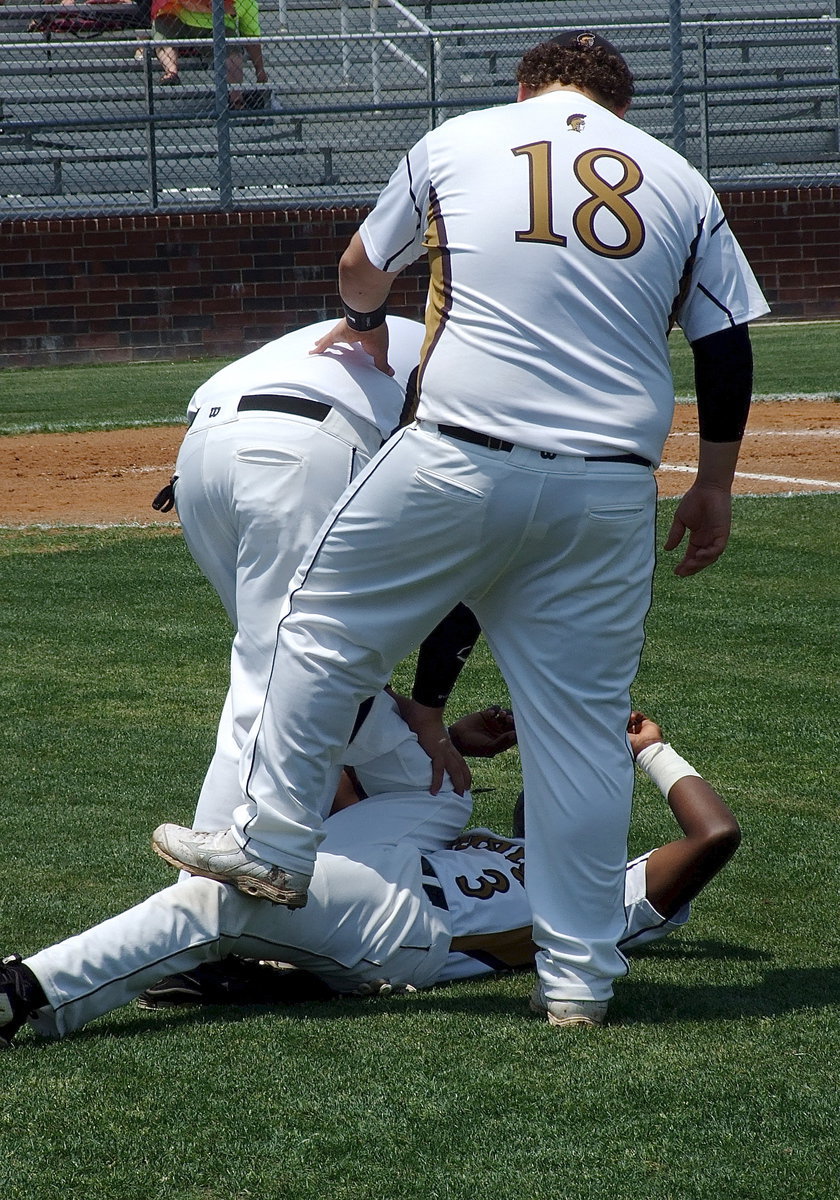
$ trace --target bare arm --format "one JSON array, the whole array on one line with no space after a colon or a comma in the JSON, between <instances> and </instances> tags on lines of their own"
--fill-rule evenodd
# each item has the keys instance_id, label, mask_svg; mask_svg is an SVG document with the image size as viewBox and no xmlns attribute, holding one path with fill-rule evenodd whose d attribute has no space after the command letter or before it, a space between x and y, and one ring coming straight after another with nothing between
<instances>
[{"instance_id":1,"label":"bare arm","mask_svg":"<svg viewBox=\"0 0 840 1200\"><path fill-rule=\"evenodd\" d=\"M731 522L731 489L742 440L750 411L753 376L753 361L748 324L740 324L723 329L692 342L700 440L698 471L695 482L678 507L664 547L668 551L675 549L689 530L689 540L683 557L673 571L683 577L693 575L716 561L724 551L729 537Z\"/></svg>"},{"instance_id":2,"label":"bare arm","mask_svg":"<svg viewBox=\"0 0 840 1200\"><path fill-rule=\"evenodd\" d=\"M672 812L684 834L683 838L670 842L654 851L646 862L646 898L662 917L671 918L697 895L733 856L740 843L740 827L732 811L709 783L695 775L684 775L673 782L668 791L667 800ZM635 758L646 747L662 742L662 730L642 714L636 712L631 715L628 736Z\"/></svg>"},{"instance_id":3,"label":"bare arm","mask_svg":"<svg viewBox=\"0 0 840 1200\"><path fill-rule=\"evenodd\" d=\"M694 483L678 505L664 547L666 551L675 550L689 530L689 539L683 558L673 570L676 575L684 577L693 575L716 561L723 552L728 541L731 525L731 489L741 444L740 440L732 442L711 442L701 439L697 475Z\"/></svg>"},{"instance_id":4,"label":"bare arm","mask_svg":"<svg viewBox=\"0 0 840 1200\"><path fill-rule=\"evenodd\" d=\"M267 74L265 66L262 48L259 43L252 43L247 45L246 50L254 68L257 83L263 83L267 82Z\"/></svg>"},{"instance_id":5,"label":"bare arm","mask_svg":"<svg viewBox=\"0 0 840 1200\"><path fill-rule=\"evenodd\" d=\"M696 897L733 856L740 842L740 829L734 816L714 789L701 778L690 776L675 783L668 796L669 805L686 834L684 838L664 845L653 852L646 863L646 892L648 900L660 915L668 919Z\"/></svg>"},{"instance_id":6,"label":"bare arm","mask_svg":"<svg viewBox=\"0 0 840 1200\"><path fill-rule=\"evenodd\" d=\"M355 233L339 264L339 293L344 304L351 309L363 313L373 313L385 303L398 272L383 272L370 262L359 234ZM387 361L388 343L388 331L386 322L367 332L352 329L346 320L342 320L315 344L312 353L322 353L336 343L359 343L373 358L375 366L389 376L395 374Z\"/></svg>"}]
</instances>

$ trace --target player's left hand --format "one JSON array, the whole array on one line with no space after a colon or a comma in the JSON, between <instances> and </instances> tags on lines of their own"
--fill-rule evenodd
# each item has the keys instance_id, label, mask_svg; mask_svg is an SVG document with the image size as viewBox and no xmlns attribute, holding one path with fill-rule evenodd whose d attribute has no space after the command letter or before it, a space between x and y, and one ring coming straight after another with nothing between
<instances>
[{"instance_id":1,"label":"player's left hand","mask_svg":"<svg viewBox=\"0 0 840 1200\"><path fill-rule=\"evenodd\" d=\"M516 734L512 712L497 705L493 705L480 711L469 714L461 718L449 727L450 736L455 746L462 754L477 757L493 757L513 747L516 743Z\"/></svg>"},{"instance_id":2,"label":"player's left hand","mask_svg":"<svg viewBox=\"0 0 840 1200\"><path fill-rule=\"evenodd\" d=\"M685 495L678 506L664 546L665 551L675 550L682 541L685 534L689 530L689 539L683 558L674 568L674 574L683 577L691 576L717 561L727 545L731 527L731 494L728 489L710 485L695 484Z\"/></svg>"}]
</instances>

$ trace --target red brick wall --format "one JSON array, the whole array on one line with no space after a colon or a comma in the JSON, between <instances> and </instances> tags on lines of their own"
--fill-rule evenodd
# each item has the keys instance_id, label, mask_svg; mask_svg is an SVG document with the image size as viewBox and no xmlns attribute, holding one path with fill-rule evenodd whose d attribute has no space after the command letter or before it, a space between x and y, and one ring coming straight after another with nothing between
<instances>
[{"instance_id":1,"label":"red brick wall","mask_svg":"<svg viewBox=\"0 0 840 1200\"><path fill-rule=\"evenodd\" d=\"M337 261L367 210L355 209L218 213L0 221L0 275L4 306L0 366L12 366L152 359L184 359L215 355L236 356L296 326L337 315ZM401 276L392 293L391 311L414 317L422 312L427 276L422 264Z\"/></svg>"},{"instance_id":2,"label":"red brick wall","mask_svg":"<svg viewBox=\"0 0 840 1200\"><path fill-rule=\"evenodd\" d=\"M344 209L0 221L0 258L4 308L0 366L13 366L149 359L181 359L215 355L235 356L298 325L336 315L336 263L366 209ZM732 225L764 287L776 318L840 317L840 188L727 193L723 198ZM390 310L419 317L425 294L426 268L421 262L396 280Z\"/></svg>"},{"instance_id":3,"label":"red brick wall","mask_svg":"<svg viewBox=\"0 0 840 1200\"><path fill-rule=\"evenodd\" d=\"M822 188L726 193L721 196L730 223L761 283L775 319L840 318L840 187Z\"/></svg>"}]
</instances>

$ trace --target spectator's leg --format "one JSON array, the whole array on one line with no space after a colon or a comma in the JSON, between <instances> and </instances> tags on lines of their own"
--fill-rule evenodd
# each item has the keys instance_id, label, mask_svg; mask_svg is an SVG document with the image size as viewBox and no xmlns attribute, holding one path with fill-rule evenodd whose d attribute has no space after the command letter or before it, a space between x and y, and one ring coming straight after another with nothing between
<instances>
[{"instance_id":1,"label":"spectator's leg","mask_svg":"<svg viewBox=\"0 0 840 1200\"><path fill-rule=\"evenodd\" d=\"M183 27L179 21L165 19L161 17L152 22L152 35L155 42L155 52L163 72L161 82L168 85L180 83L179 70L179 59L178 52L174 46L167 44L166 39L183 36Z\"/></svg>"},{"instance_id":2,"label":"spectator's leg","mask_svg":"<svg viewBox=\"0 0 840 1200\"><path fill-rule=\"evenodd\" d=\"M240 49L229 50L226 62L227 81L230 89L229 96L230 107L237 108L244 108L244 99L242 94L241 87L244 77L244 58Z\"/></svg>"}]
</instances>

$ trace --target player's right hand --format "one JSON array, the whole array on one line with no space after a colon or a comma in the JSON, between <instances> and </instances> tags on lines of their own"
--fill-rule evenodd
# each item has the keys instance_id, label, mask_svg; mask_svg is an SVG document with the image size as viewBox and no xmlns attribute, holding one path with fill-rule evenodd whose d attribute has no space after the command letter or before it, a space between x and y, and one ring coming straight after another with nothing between
<instances>
[{"instance_id":1,"label":"player's right hand","mask_svg":"<svg viewBox=\"0 0 840 1200\"><path fill-rule=\"evenodd\" d=\"M640 711L634 710L630 716L627 727L628 740L635 760L640 752L648 746L664 741L663 732L659 726Z\"/></svg>"},{"instance_id":2,"label":"player's right hand","mask_svg":"<svg viewBox=\"0 0 840 1200\"><path fill-rule=\"evenodd\" d=\"M393 376L395 372L388 362L389 334L386 322L375 329L367 332L360 332L352 329L345 320L341 320L314 344L310 355L322 354L337 344L353 345L358 344L373 360L374 366L388 376Z\"/></svg>"}]
</instances>

